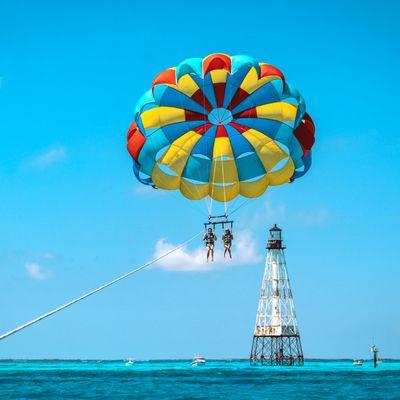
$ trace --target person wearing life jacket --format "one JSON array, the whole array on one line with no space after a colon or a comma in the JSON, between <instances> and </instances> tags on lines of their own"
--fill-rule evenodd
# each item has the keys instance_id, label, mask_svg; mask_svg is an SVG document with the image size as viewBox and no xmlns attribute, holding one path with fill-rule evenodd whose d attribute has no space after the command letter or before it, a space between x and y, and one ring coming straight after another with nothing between
<instances>
[{"instance_id":1,"label":"person wearing life jacket","mask_svg":"<svg viewBox=\"0 0 400 400\"><path fill-rule=\"evenodd\" d=\"M206 257L207 263L209 260L210 253L211 255L211 260L213 263L214 259L214 245L216 240L217 242L217 237L213 232L211 228L208 228L207 232L206 233L203 238L203 241L205 241L207 252Z\"/></svg>"},{"instance_id":2,"label":"person wearing life jacket","mask_svg":"<svg viewBox=\"0 0 400 400\"><path fill-rule=\"evenodd\" d=\"M224 244L224 258L225 258L227 253L228 253L230 258L232 258L231 248L233 240L233 236L230 230L231 229L226 229L225 232L226 233L222 235L222 240Z\"/></svg>"}]
</instances>

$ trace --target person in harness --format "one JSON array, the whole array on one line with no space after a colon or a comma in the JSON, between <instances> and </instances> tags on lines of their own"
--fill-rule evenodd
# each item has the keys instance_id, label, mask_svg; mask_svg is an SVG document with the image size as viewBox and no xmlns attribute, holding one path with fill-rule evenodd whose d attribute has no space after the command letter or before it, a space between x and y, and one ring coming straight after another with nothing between
<instances>
[{"instance_id":1,"label":"person in harness","mask_svg":"<svg viewBox=\"0 0 400 400\"><path fill-rule=\"evenodd\" d=\"M208 228L207 232L206 233L203 238L203 241L205 241L207 251L206 260L208 263L210 254L211 254L211 260L213 263L214 259L214 245L216 240L217 242L217 237L213 232L211 228Z\"/></svg>"},{"instance_id":2,"label":"person in harness","mask_svg":"<svg viewBox=\"0 0 400 400\"><path fill-rule=\"evenodd\" d=\"M231 229L226 229L225 232L226 233L222 235L222 240L224 244L224 258L225 258L227 253L229 253L229 257L232 258L231 248L233 240L233 236L230 230Z\"/></svg>"}]
</instances>

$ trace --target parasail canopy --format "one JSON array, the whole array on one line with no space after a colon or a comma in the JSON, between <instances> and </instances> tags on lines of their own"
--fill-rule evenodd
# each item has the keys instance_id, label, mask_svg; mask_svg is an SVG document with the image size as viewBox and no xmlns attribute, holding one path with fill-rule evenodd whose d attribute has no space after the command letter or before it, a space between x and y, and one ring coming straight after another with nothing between
<instances>
[{"instance_id":1,"label":"parasail canopy","mask_svg":"<svg viewBox=\"0 0 400 400\"><path fill-rule=\"evenodd\" d=\"M311 165L311 149L314 143L315 124L306 112L305 102L299 92L286 81L281 71L272 65L259 62L248 56L231 56L224 54L212 54L204 58L191 58L182 62L178 66L164 70L153 81L152 88L141 97L136 106L134 120L129 128L127 138L127 148L133 159L135 175L141 183L169 190L178 190L189 199L198 200L208 196L220 202L228 202L239 195L249 198L260 197L269 186L276 186L291 182L305 174Z\"/></svg>"}]
</instances>

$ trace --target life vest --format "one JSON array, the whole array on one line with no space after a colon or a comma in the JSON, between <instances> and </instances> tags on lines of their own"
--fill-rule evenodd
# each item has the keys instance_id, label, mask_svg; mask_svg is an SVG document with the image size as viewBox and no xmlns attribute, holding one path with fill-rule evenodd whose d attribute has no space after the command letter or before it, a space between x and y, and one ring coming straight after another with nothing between
<instances>
[{"instance_id":1,"label":"life vest","mask_svg":"<svg viewBox=\"0 0 400 400\"><path fill-rule=\"evenodd\" d=\"M232 242L232 235L230 232L229 234L225 234L224 237L224 243L229 244Z\"/></svg>"},{"instance_id":2,"label":"life vest","mask_svg":"<svg viewBox=\"0 0 400 400\"><path fill-rule=\"evenodd\" d=\"M207 233L205 236L206 244L214 244L215 238L215 234L213 233Z\"/></svg>"}]
</instances>

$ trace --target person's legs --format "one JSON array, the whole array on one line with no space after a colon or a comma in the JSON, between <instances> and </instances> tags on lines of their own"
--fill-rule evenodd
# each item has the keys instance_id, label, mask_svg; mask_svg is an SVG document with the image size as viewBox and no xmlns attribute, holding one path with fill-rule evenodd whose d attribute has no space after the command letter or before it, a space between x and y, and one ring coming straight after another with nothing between
<instances>
[{"instance_id":1,"label":"person's legs","mask_svg":"<svg viewBox=\"0 0 400 400\"><path fill-rule=\"evenodd\" d=\"M228 250L228 248L227 244L224 244L224 258L226 258L226 254Z\"/></svg>"},{"instance_id":2,"label":"person's legs","mask_svg":"<svg viewBox=\"0 0 400 400\"><path fill-rule=\"evenodd\" d=\"M227 248L230 258L232 258L231 248L231 244L230 243L227 247Z\"/></svg>"},{"instance_id":3,"label":"person's legs","mask_svg":"<svg viewBox=\"0 0 400 400\"><path fill-rule=\"evenodd\" d=\"M211 260L213 263L214 259L214 246L213 244L210 248L211 256Z\"/></svg>"},{"instance_id":4,"label":"person's legs","mask_svg":"<svg viewBox=\"0 0 400 400\"><path fill-rule=\"evenodd\" d=\"M210 261L209 260L210 251L210 247L208 246L205 248L207 249L206 258L206 262Z\"/></svg>"}]
</instances>

